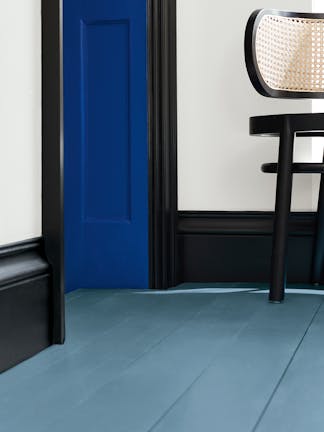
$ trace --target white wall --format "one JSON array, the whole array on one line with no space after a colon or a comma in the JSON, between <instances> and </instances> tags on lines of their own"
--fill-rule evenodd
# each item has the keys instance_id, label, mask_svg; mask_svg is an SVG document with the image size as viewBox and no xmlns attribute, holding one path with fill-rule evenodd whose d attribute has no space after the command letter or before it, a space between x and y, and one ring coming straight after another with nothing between
<instances>
[{"instance_id":1,"label":"white wall","mask_svg":"<svg viewBox=\"0 0 324 432\"><path fill-rule=\"evenodd\" d=\"M273 0L268 4L263 4L256 0L246 0L235 3L235 8L231 8L221 0L178 0L178 72L179 122L179 210L272 210L274 205L275 183L274 176L260 173L260 166L263 162L275 160L277 155L277 140L248 137L248 116L280 112L299 112L311 110L311 102L269 100L257 94L251 85L245 70L243 51L243 40L245 24L251 11L257 8L270 7L291 10L311 10L312 0ZM0 245L35 237L41 235L41 0L0 0L0 237ZM296 176L294 183L293 209L298 210L316 209L318 176ZM296 150L296 160L321 160L322 147L321 140L315 139L312 146L299 140ZM313 10L324 12L324 0L313 0ZM313 103L313 111L324 111L323 101L317 101Z\"/></svg>"},{"instance_id":2,"label":"white wall","mask_svg":"<svg viewBox=\"0 0 324 432\"><path fill-rule=\"evenodd\" d=\"M179 193L179 210L230 210L234 211L257 210L264 211L273 210L275 197L275 176L261 173L260 168L262 163L276 161L278 149L278 140L270 138L250 137L248 131L248 117L254 115L296 112L311 112L312 106L311 101L289 101L264 98L255 91L250 82L245 67L243 46L245 26L251 11L264 7L301 11L311 11L312 0L273 0L269 3L264 4L258 0L237 1L233 7L221 0L178 0L178 63ZM293 210L306 211L316 208L316 194L318 179L315 175L294 176ZM295 161L321 160L321 155L308 140L298 139L295 154ZM318 6L324 13L324 0L314 0L321 4Z\"/></svg>"},{"instance_id":3,"label":"white wall","mask_svg":"<svg viewBox=\"0 0 324 432\"><path fill-rule=\"evenodd\" d=\"M41 0L0 0L0 207L0 245L23 240L41 235Z\"/></svg>"}]
</instances>

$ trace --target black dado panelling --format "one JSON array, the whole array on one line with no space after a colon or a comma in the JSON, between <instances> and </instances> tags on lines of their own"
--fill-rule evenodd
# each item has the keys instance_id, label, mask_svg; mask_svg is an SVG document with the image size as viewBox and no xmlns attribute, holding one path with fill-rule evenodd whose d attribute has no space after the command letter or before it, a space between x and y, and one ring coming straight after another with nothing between
<instances>
[{"instance_id":1,"label":"black dado panelling","mask_svg":"<svg viewBox=\"0 0 324 432\"><path fill-rule=\"evenodd\" d=\"M221 234L238 235L242 234L265 235L271 235L273 230L273 212L235 212L193 211L180 211L178 214L178 234ZM313 235L315 228L316 214L312 212L292 212L290 216L289 231L291 235Z\"/></svg>"},{"instance_id":2,"label":"black dado panelling","mask_svg":"<svg viewBox=\"0 0 324 432\"><path fill-rule=\"evenodd\" d=\"M190 234L186 235L178 235L179 261L178 271L179 283L188 282L265 282L269 281L272 240L271 236L245 235L229 235L201 234L195 235ZM291 237L289 241L288 264L288 282L309 283L311 279L311 262L313 246L313 237Z\"/></svg>"},{"instance_id":3,"label":"black dado panelling","mask_svg":"<svg viewBox=\"0 0 324 432\"><path fill-rule=\"evenodd\" d=\"M270 278L270 268L272 244L273 213L269 212L191 212L179 212L179 218L177 239L178 245L178 282L268 282ZM289 282L304 283L310 283L316 217L315 213L291 213L287 276Z\"/></svg>"},{"instance_id":4,"label":"black dado panelling","mask_svg":"<svg viewBox=\"0 0 324 432\"><path fill-rule=\"evenodd\" d=\"M0 289L0 373L27 359L51 345L51 321L50 317L51 297L50 281L48 275L43 275L35 278L8 285Z\"/></svg>"},{"instance_id":5,"label":"black dado panelling","mask_svg":"<svg viewBox=\"0 0 324 432\"><path fill-rule=\"evenodd\" d=\"M41 246L39 241L34 241L13 245L12 247L8 246L4 248L0 249L0 287L6 285L28 278L34 277L48 272L49 266L41 254Z\"/></svg>"},{"instance_id":6,"label":"black dado panelling","mask_svg":"<svg viewBox=\"0 0 324 432\"><path fill-rule=\"evenodd\" d=\"M51 334L52 322L52 286L49 266L43 255L43 243L41 239L34 239L0 248L0 373L48 347L52 342Z\"/></svg>"}]
</instances>

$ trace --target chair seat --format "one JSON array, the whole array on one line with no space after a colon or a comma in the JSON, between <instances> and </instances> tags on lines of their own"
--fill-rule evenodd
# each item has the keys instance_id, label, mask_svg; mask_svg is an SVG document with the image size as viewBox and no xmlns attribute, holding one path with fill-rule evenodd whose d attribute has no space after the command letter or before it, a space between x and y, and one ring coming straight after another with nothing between
<instances>
[{"instance_id":1,"label":"chair seat","mask_svg":"<svg viewBox=\"0 0 324 432\"><path fill-rule=\"evenodd\" d=\"M297 136L324 136L324 113L310 113L306 114L292 114L272 115L252 117L250 119L250 135L269 136L280 136L280 132L283 128L284 122L289 121L290 124L293 131L297 133Z\"/></svg>"},{"instance_id":2,"label":"chair seat","mask_svg":"<svg viewBox=\"0 0 324 432\"><path fill-rule=\"evenodd\" d=\"M324 174L324 163L294 163L293 166L293 173L314 174ZM278 171L278 163L264 163L261 168L262 172L267 173L277 173Z\"/></svg>"}]
</instances>

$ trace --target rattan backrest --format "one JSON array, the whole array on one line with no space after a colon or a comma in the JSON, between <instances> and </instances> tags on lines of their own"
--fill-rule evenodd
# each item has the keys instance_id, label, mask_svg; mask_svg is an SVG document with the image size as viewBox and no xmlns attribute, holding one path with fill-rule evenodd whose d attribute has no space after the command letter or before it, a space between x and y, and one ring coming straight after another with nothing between
<instances>
[{"instance_id":1,"label":"rattan backrest","mask_svg":"<svg viewBox=\"0 0 324 432\"><path fill-rule=\"evenodd\" d=\"M296 13L273 10L257 10L251 16L246 27L245 42L245 54L246 64L250 79L256 90L264 96L286 98L324 98L324 14Z\"/></svg>"}]
</instances>

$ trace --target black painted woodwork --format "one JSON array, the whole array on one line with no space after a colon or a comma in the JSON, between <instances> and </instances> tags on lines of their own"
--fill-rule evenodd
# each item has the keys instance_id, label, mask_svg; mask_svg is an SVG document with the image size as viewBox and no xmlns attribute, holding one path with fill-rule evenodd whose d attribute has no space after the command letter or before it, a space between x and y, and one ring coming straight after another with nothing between
<instances>
[{"instance_id":1,"label":"black painted woodwork","mask_svg":"<svg viewBox=\"0 0 324 432\"><path fill-rule=\"evenodd\" d=\"M0 345L1 349L0 362L0 373L31 357L51 345L52 341L51 334L50 318L51 312L51 300L50 275L44 275L0 287Z\"/></svg>"},{"instance_id":2,"label":"black painted woodwork","mask_svg":"<svg viewBox=\"0 0 324 432\"><path fill-rule=\"evenodd\" d=\"M64 344L65 336L64 282L64 240L63 177L63 156L64 152L63 145L63 95L62 52L62 0L42 0L42 227L45 255L51 267L53 309L51 317L52 321L52 342L56 344Z\"/></svg>"},{"instance_id":3,"label":"black painted woodwork","mask_svg":"<svg viewBox=\"0 0 324 432\"><path fill-rule=\"evenodd\" d=\"M179 211L178 233L177 237L179 254L178 259L178 282L268 282L270 278L270 268L273 226L273 212L199 212ZM311 212L307 213L290 213L289 224L288 257L288 281L296 283L312 283L312 259L316 226L316 214Z\"/></svg>"},{"instance_id":4,"label":"black painted woodwork","mask_svg":"<svg viewBox=\"0 0 324 432\"><path fill-rule=\"evenodd\" d=\"M42 239L34 239L0 248L0 373L48 347L52 342L51 332L52 294L50 268L44 256Z\"/></svg>"},{"instance_id":5,"label":"black painted woodwork","mask_svg":"<svg viewBox=\"0 0 324 432\"><path fill-rule=\"evenodd\" d=\"M148 13L149 33L148 42L149 64L149 134L150 138L149 149L150 158L149 163L150 213L150 284L152 288L165 289L177 284L176 273L177 245L176 241L177 221L177 118L177 69L176 40L176 0L148 0Z\"/></svg>"},{"instance_id":6,"label":"black painted woodwork","mask_svg":"<svg viewBox=\"0 0 324 432\"><path fill-rule=\"evenodd\" d=\"M213 211L180 211L178 214L178 235L185 234L213 234L237 236L244 235L272 235L273 229L273 212L259 212L255 211L241 212L235 212L225 211L221 212ZM299 236L310 236L314 235L316 214L312 212L292 212L290 215L289 230L290 235Z\"/></svg>"}]
</instances>

